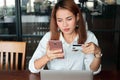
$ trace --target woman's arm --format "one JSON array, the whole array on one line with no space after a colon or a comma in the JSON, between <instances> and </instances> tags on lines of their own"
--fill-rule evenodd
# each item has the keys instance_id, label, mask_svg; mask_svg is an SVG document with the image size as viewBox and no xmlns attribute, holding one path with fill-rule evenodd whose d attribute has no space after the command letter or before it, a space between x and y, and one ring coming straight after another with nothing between
<instances>
[{"instance_id":1,"label":"woman's arm","mask_svg":"<svg viewBox=\"0 0 120 80\"><path fill-rule=\"evenodd\" d=\"M36 69L40 69L44 66L50 61L53 59L63 57L64 56L63 52L61 55L62 49L50 50L49 45L47 45L47 47L46 54L42 57L36 60L35 60L34 64Z\"/></svg>"},{"instance_id":2,"label":"woman's arm","mask_svg":"<svg viewBox=\"0 0 120 80\"><path fill-rule=\"evenodd\" d=\"M96 71L99 69L101 62L101 58L102 54L101 53L97 53L96 55L95 53L95 56L90 66L91 70Z\"/></svg>"},{"instance_id":3,"label":"woman's arm","mask_svg":"<svg viewBox=\"0 0 120 80\"><path fill-rule=\"evenodd\" d=\"M88 42L90 43L85 43L87 44L82 45L83 49L82 51L86 54L93 53L95 57L94 58L91 64L90 65L90 69L93 71L97 71L99 69L101 62L101 49L98 47L100 46L98 46L92 42Z\"/></svg>"},{"instance_id":4,"label":"woman's arm","mask_svg":"<svg viewBox=\"0 0 120 80\"><path fill-rule=\"evenodd\" d=\"M50 59L49 58L47 55L44 55L44 56L36 60L35 59L34 65L37 70L40 69L48 63Z\"/></svg>"}]
</instances>

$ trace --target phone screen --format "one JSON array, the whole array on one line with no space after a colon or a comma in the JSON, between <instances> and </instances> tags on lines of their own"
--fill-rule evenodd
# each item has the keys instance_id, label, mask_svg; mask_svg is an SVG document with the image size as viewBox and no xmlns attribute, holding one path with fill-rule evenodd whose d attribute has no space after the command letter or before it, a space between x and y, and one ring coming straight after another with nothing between
<instances>
[{"instance_id":1,"label":"phone screen","mask_svg":"<svg viewBox=\"0 0 120 80\"><path fill-rule=\"evenodd\" d=\"M63 49L62 46L62 42L58 40L50 40L49 42L50 50Z\"/></svg>"},{"instance_id":2,"label":"phone screen","mask_svg":"<svg viewBox=\"0 0 120 80\"><path fill-rule=\"evenodd\" d=\"M50 40L49 42L50 50L62 49L62 51L63 53L63 49L62 42L58 40ZM60 59L64 59L64 57L59 57L61 58L57 58Z\"/></svg>"}]
</instances>

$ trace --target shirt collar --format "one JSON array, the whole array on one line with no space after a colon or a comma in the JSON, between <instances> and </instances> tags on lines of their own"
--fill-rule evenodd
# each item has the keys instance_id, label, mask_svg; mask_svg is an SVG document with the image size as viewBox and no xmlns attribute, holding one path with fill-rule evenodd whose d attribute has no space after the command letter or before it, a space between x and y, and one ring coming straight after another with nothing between
<instances>
[{"instance_id":1,"label":"shirt collar","mask_svg":"<svg viewBox=\"0 0 120 80\"><path fill-rule=\"evenodd\" d=\"M66 43L66 42L63 36L62 32L60 32L60 42L61 40L63 44ZM78 35L77 35L72 43L73 44L77 44L78 40Z\"/></svg>"}]
</instances>

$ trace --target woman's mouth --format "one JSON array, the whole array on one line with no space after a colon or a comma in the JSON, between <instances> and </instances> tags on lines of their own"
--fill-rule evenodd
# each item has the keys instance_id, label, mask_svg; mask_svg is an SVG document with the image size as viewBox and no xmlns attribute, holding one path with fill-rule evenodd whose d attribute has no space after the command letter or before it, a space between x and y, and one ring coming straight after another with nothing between
<instances>
[{"instance_id":1,"label":"woman's mouth","mask_svg":"<svg viewBox=\"0 0 120 80\"><path fill-rule=\"evenodd\" d=\"M63 29L65 32L67 32L71 29L70 28L67 28Z\"/></svg>"}]
</instances>

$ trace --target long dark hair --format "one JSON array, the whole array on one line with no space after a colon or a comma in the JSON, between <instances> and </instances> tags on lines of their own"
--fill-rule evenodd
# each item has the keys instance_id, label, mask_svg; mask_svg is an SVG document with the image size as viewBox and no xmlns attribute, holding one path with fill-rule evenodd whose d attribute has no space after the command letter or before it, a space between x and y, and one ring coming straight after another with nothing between
<instances>
[{"instance_id":1,"label":"long dark hair","mask_svg":"<svg viewBox=\"0 0 120 80\"><path fill-rule=\"evenodd\" d=\"M59 34L58 27L56 19L56 13L59 8L63 8L68 10L74 14L75 16L76 18L78 14L79 16L79 20L78 20L76 25L78 25L78 26L75 31L76 31L79 36L78 42L79 44L83 44L86 40L87 38L86 29L82 14L80 10L80 9L77 4L75 4L74 0L61 0L57 3L56 4L53 9L52 11L50 25L51 36L51 40L58 40L59 38L60 32Z\"/></svg>"}]
</instances>

